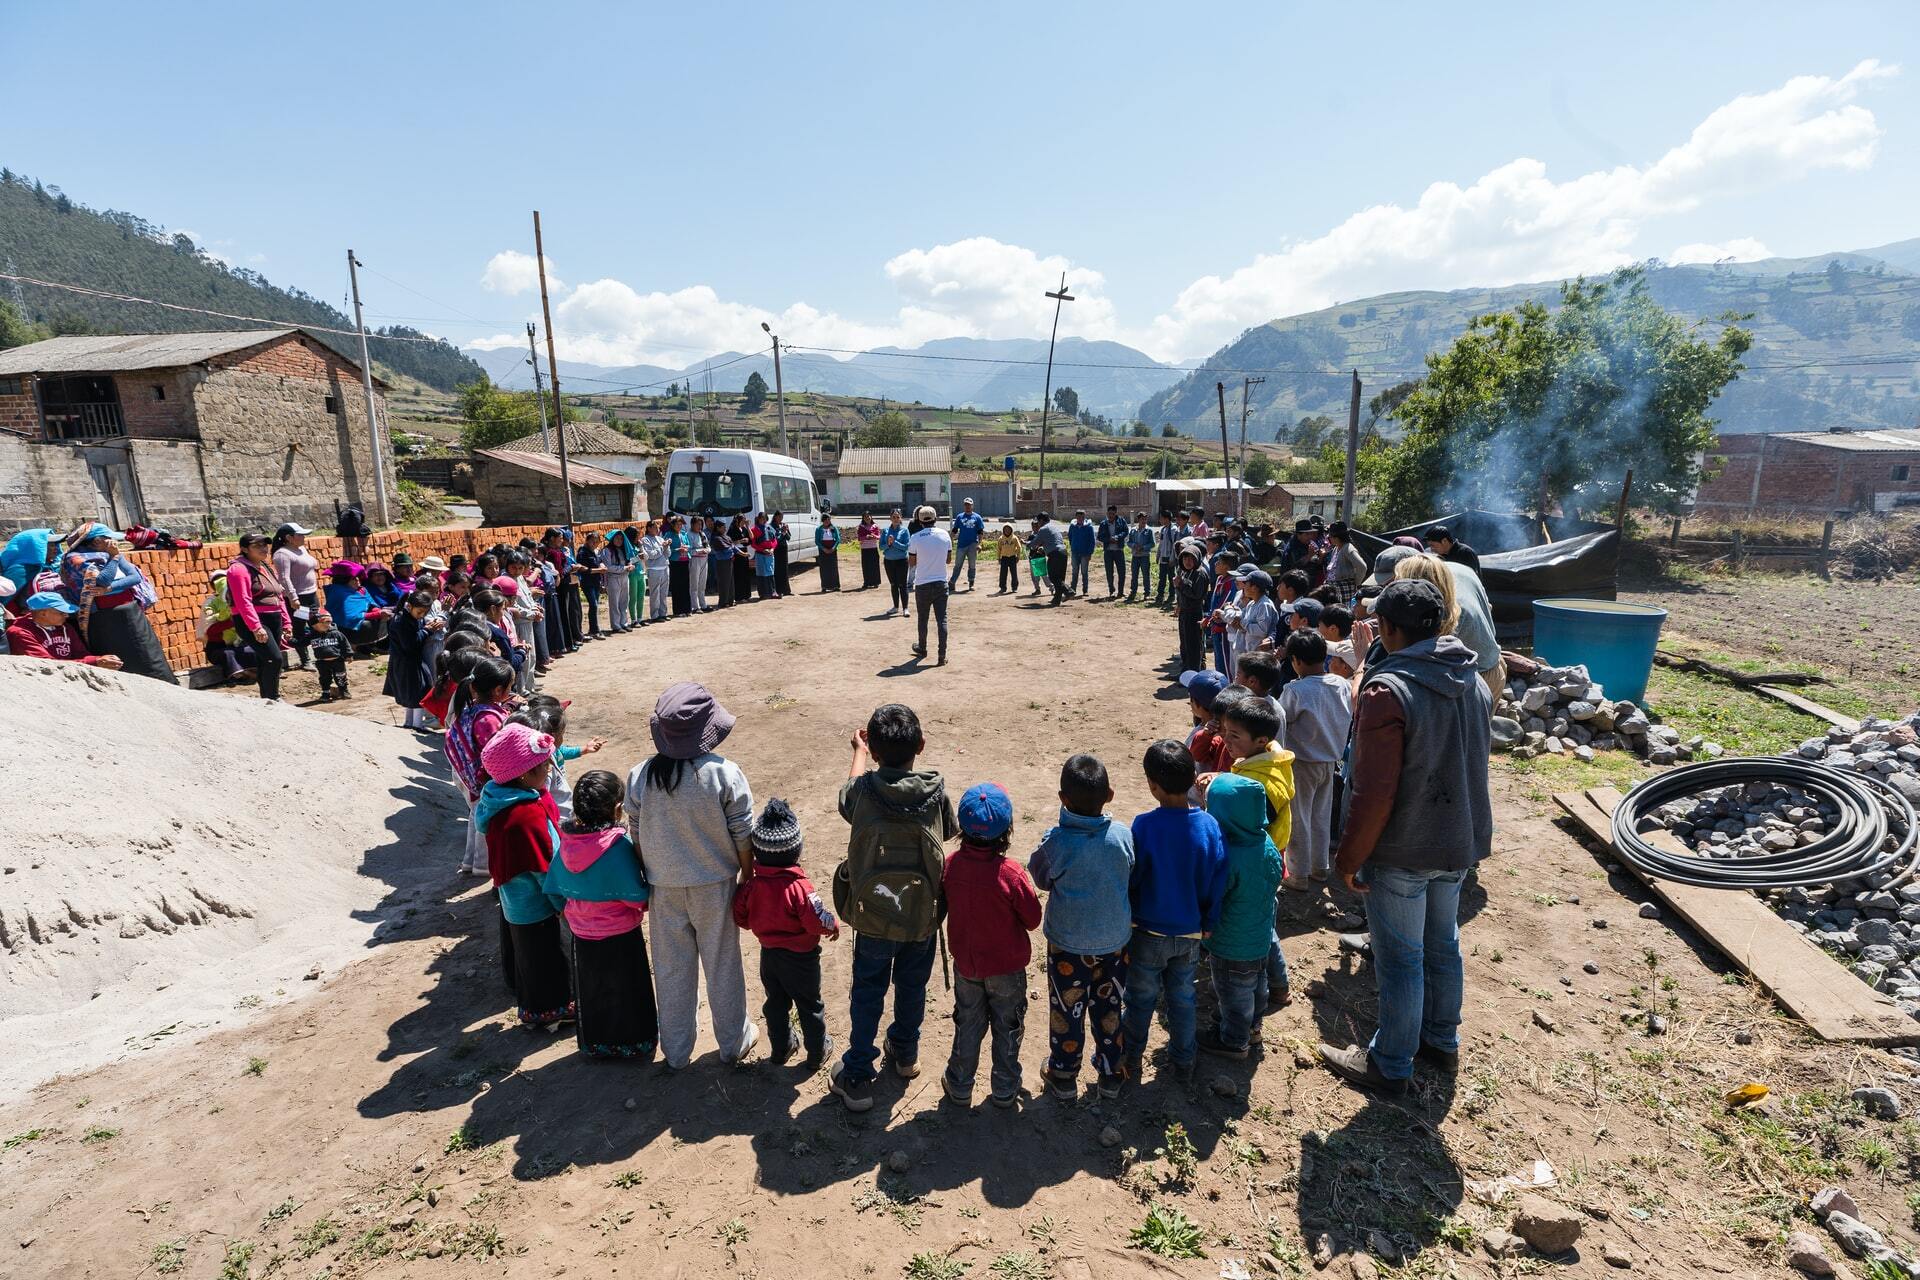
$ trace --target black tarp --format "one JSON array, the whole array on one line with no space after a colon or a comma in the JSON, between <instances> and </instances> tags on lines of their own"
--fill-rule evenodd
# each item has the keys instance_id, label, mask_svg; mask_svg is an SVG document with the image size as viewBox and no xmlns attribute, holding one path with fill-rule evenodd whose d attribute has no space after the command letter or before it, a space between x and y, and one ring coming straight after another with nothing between
<instances>
[{"instance_id":1,"label":"black tarp","mask_svg":"<svg viewBox=\"0 0 1920 1280\"><path fill-rule=\"evenodd\" d=\"M1531 648L1534 599L1566 597L1612 600L1616 598L1620 535L1613 528L1581 520L1551 518L1548 523L1557 540L1530 546L1538 536L1539 522L1531 517L1483 512L1467 512L1380 534L1351 530L1352 544L1371 561L1398 536L1417 536L1435 524L1442 524L1480 553L1480 577L1490 599L1497 636L1504 648ZM1489 551L1490 546L1507 546L1515 549Z\"/></svg>"}]
</instances>

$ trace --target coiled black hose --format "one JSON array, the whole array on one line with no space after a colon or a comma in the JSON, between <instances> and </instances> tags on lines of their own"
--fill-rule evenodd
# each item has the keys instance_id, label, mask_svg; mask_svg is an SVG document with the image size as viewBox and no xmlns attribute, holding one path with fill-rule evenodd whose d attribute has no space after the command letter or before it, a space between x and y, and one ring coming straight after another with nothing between
<instances>
[{"instance_id":1,"label":"coiled black hose","mask_svg":"<svg viewBox=\"0 0 1920 1280\"><path fill-rule=\"evenodd\" d=\"M1723 759L1684 766L1646 780L1627 794L1612 815L1612 839L1620 857L1648 875L1699 887L1760 890L1859 880L1900 867L1895 883L1904 882L1920 870L1920 841L1916 840L1916 813L1909 800L1877 776L1846 771L1809 761L1789 758L1751 757ZM1839 816L1818 842L1781 852L1722 859L1664 851L1649 844L1638 830L1641 820L1665 804L1710 790L1760 781L1794 788L1834 808Z\"/></svg>"}]
</instances>

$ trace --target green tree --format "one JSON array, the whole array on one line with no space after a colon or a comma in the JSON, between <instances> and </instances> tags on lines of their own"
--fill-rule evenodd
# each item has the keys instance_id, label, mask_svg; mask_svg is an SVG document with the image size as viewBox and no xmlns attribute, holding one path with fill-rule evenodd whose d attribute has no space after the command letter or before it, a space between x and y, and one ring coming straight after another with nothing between
<instances>
[{"instance_id":1,"label":"green tree","mask_svg":"<svg viewBox=\"0 0 1920 1280\"><path fill-rule=\"evenodd\" d=\"M470 450L492 448L538 432L541 420L539 405L532 391L508 391L496 386L483 376L480 380L463 385L458 392L462 420L462 443ZM580 421L581 414L573 405L563 405L564 420L568 422Z\"/></svg>"},{"instance_id":2,"label":"green tree","mask_svg":"<svg viewBox=\"0 0 1920 1280\"><path fill-rule=\"evenodd\" d=\"M0 298L0 350L43 340L53 335L45 326L33 323L24 316L8 301Z\"/></svg>"},{"instance_id":3,"label":"green tree","mask_svg":"<svg viewBox=\"0 0 1920 1280\"><path fill-rule=\"evenodd\" d=\"M910 444L912 433L912 419L899 410L888 410L873 417L855 434L854 443L856 447L869 448L891 448L904 447Z\"/></svg>"},{"instance_id":4,"label":"green tree","mask_svg":"<svg viewBox=\"0 0 1920 1280\"><path fill-rule=\"evenodd\" d=\"M1180 433L1173 423L1167 422L1162 424L1160 431L1161 438L1177 438Z\"/></svg>"},{"instance_id":5,"label":"green tree","mask_svg":"<svg viewBox=\"0 0 1920 1280\"><path fill-rule=\"evenodd\" d=\"M744 414L758 413L766 404L768 396L768 387L766 381L759 372L755 371L750 374L745 385L741 409Z\"/></svg>"},{"instance_id":6,"label":"green tree","mask_svg":"<svg viewBox=\"0 0 1920 1280\"><path fill-rule=\"evenodd\" d=\"M1626 469L1633 469L1635 501L1671 512L1697 486L1701 456L1715 441L1709 405L1738 374L1753 337L1729 312L1716 338L1695 338L1692 326L1653 301L1641 269L1628 267L1604 281L1576 280L1563 285L1557 310L1529 302L1511 311L1476 317L1450 348L1428 357L1428 374L1396 410L1407 431L1401 443L1369 457L1363 471L1379 494L1370 517L1391 526L1425 519L1452 505L1505 506L1531 511L1612 501Z\"/></svg>"},{"instance_id":7,"label":"green tree","mask_svg":"<svg viewBox=\"0 0 1920 1280\"><path fill-rule=\"evenodd\" d=\"M1303 454L1316 452L1333 437L1335 426L1331 417L1323 414L1302 417L1291 433L1291 438Z\"/></svg>"},{"instance_id":8,"label":"green tree","mask_svg":"<svg viewBox=\"0 0 1920 1280\"><path fill-rule=\"evenodd\" d=\"M1062 386L1053 393L1054 406L1058 412L1070 418L1078 417L1080 401L1077 392L1069 386Z\"/></svg>"},{"instance_id":9,"label":"green tree","mask_svg":"<svg viewBox=\"0 0 1920 1280\"><path fill-rule=\"evenodd\" d=\"M1148 438L1152 435L1151 430L1145 422L1136 420L1130 424L1130 435L1134 438Z\"/></svg>"},{"instance_id":10,"label":"green tree","mask_svg":"<svg viewBox=\"0 0 1920 1280\"><path fill-rule=\"evenodd\" d=\"M1244 483L1250 487L1265 487L1274 482L1277 468L1271 457L1263 451L1250 454L1243 472Z\"/></svg>"}]
</instances>

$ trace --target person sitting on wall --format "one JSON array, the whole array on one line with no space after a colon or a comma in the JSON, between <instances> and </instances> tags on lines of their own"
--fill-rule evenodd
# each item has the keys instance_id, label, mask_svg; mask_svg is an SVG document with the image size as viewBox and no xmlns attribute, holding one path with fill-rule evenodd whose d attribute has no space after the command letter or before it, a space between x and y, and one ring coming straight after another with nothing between
<instances>
[{"instance_id":1,"label":"person sitting on wall","mask_svg":"<svg viewBox=\"0 0 1920 1280\"><path fill-rule=\"evenodd\" d=\"M335 560L328 570L331 580L325 591L326 610L334 619L337 627L357 652L366 653L384 640L387 612L375 604L361 582L362 566L351 560Z\"/></svg>"}]
</instances>

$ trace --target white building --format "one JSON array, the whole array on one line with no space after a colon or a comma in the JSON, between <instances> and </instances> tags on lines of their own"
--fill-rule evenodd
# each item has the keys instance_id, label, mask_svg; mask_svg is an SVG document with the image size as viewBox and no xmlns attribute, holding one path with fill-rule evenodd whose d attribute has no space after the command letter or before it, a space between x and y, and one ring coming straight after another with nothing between
<instances>
[{"instance_id":1,"label":"white building","mask_svg":"<svg viewBox=\"0 0 1920 1280\"><path fill-rule=\"evenodd\" d=\"M943 515L950 511L951 457L946 446L848 449L840 457L838 469L827 485L836 513L851 515L866 513L883 514L897 507L909 515L917 505L930 504Z\"/></svg>"}]
</instances>

